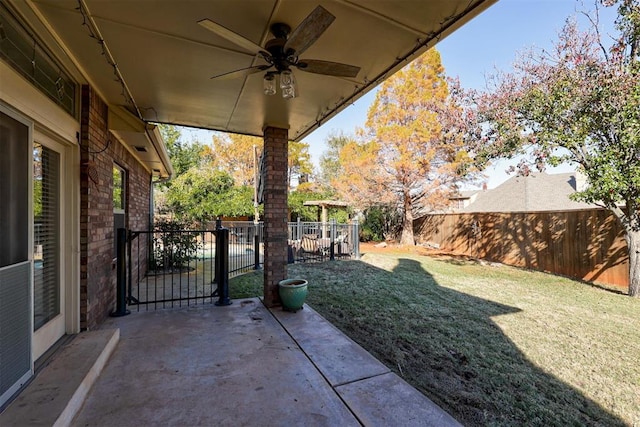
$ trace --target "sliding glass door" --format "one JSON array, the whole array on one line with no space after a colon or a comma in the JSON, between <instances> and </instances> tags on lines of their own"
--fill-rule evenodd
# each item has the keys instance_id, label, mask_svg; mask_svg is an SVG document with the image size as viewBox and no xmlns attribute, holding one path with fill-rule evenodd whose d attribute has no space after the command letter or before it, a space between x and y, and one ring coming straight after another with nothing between
<instances>
[{"instance_id":1,"label":"sliding glass door","mask_svg":"<svg viewBox=\"0 0 640 427\"><path fill-rule=\"evenodd\" d=\"M30 175L30 140L32 129L28 122L0 106L0 406L32 375L32 350L31 346L32 330L32 284L31 279L32 273L29 249Z\"/></svg>"},{"instance_id":2,"label":"sliding glass door","mask_svg":"<svg viewBox=\"0 0 640 427\"><path fill-rule=\"evenodd\" d=\"M65 322L63 310L64 294L61 285L63 275L61 257L62 251L61 246L63 223L61 219L62 204L61 189L61 163L62 157L55 143L48 141L46 146L37 132L32 152L33 158L33 256L33 318L34 340L34 358L37 358L65 333Z\"/></svg>"}]
</instances>

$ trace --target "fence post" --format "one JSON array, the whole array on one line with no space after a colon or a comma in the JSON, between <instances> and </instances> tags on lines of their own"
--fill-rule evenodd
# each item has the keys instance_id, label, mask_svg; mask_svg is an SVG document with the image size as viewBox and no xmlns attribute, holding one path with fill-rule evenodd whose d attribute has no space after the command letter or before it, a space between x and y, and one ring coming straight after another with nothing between
<instances>
[{"instance_id":1,"label":"fence post","mask_svg":"<svg viewBox=\"0 0 640 427\"><path fill-rule=\"evenodd\" d=\"M260 268L260 246L259 223L255 223L254 226L254 270L259 270Z\"/></svg>"},{"instance_id":2,"label":"fence post","mask_svg":"<svg viewBox=\"0 0 640 427\"><path fill-rule=\"evenodd\" d=\"M359 244L359 224L357 219L355 219L351 222L353 222L353 227L352 229L353 235L352 239L353 243L353 248L354 258L356 259L360 259Z\"/></svg>"},{"instance_id":3,"label":"fence post","mask_svg":"<svg viewBox=\"0 0 640 427\"><path fill-rule=\"evenodd\" d=\"M215 248L214 257L214 266L213 283L218 283L219 271L219 266L218 243L218 230L222 228L221 219L218 217L215 222L215 229L213 233L215 239L214 250ZM216 295L217 289L212 295Z\"/></svg>"},{"instance_id":4,"label":"fence post","mask_svg":"<svg viewBox=\"0 0 640 427\"><path fill-rule=\"evenodd\" d=\"M132 248L133 234L129 231L127 238L127 259L129 260L128 265L127 295L126 300L130 305L134 299L132 295L132 276L133 272L132 267L133 262L132 255Z\"/></svg>"},{"instance_id":5,"label":"fence post","mask_svg":"<svg viewBox=\"0 0 640 427\"><path fill-rule=\"evenodd\" d=\"M116 310L111 313L110 316L115 317L119 317L131 314L126 308L126 259L127 237L127 230L124 228L118 228L116 236L116 252L117 278L116 301Z\"/></svg>"},{"instance_id":6,"label":"fence post","mask_svg":"<svg viewBox=\"0 0 640 427\"><path fill-rule=\"evenodd\" d=\"M295 238L295 240L301 240L302 238L302 226L300 217L298 217L297 220L297 235Z\"/></svg>"},{"instance_id":7,"label":"fence post","mask_svg":"<svg viewBox=\"0 0 640 427\"><path fill-rule=\"evenodd\" d=\"M229 230L222 227L220 217L216 221L216 231L215 229L216 239L215 276L215 281L217 285L217 290L213 293L219 297L219 298L215 305L218 306L226 306L232 303L229 297L229 291L228 287L229 283Z\"/></svg>"},{"instance_id":8,"label":"fence post","mask_svg":"<svg viewBox=\"0 0 640 427\"><path fill-rule=\"evenodd\" d=\"M330 222L330 231L329 229L330 235L330 259L331 261L335 260L335 244L336 226L336 222L335 218L332 218Z\"/></svg>"}]
</instances>

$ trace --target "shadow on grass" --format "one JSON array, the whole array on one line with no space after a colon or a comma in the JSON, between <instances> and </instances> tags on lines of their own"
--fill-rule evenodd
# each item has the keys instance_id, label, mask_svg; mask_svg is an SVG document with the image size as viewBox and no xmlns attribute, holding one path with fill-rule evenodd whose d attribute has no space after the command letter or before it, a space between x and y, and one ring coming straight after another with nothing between
<instances>
[{"instance_id":1,"label":"shadow on grass","mask_svg":"<svg viewBox=\"0 0 640 427\"><path fill-rule=\"evenodd\" d=\"M536 425L540 426L597 425L610 426L625 425L623 421L610 413L569 385L548 374L530 362L526 357L491 319L496 316L516 314L519 309L462 293L439 285L430 273L416 260L401 258L396 266L377 267L361 261L344 262L291 268L289 275L304 274L310 283L309 304L358 343L465 425Z\"/></svg>"}]
</instances>

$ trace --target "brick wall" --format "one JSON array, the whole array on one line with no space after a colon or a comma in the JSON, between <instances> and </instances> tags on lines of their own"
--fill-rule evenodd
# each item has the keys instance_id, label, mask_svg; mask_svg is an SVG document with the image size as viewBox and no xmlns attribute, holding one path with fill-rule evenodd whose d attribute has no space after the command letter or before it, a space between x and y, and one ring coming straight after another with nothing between
<instances>
[{"instance_id":1,"label":"brick wall","mask_svg":"<svg viewBox=\"0 0 640 427\"><path fill-rule=\"evenodd\" d=\"M81 133L81 207L80 234L81 238L80 316L82 330L93 329L104 320L115 309L116 279L114 244L113 189L113 177L112 173L114 161L127 172L127 214L125 222L127 228L147 230L149 221L150 175L108 130L108 107L90 86L82 86Z\"/></svg>"},{"instance_id":2,"label":"brick wall","mask_svg":"<svg viewBox=\"0 0 640 427\"><path fill-rule=\"evenodd\" d=\"M264 269L264 302L270 308L281 304L278 292L278 282L287 278L288 200L287 188L288 154L288 133L287 129L267 127L264 132L264 150L266 169L264 196L264 222L265 244Z\"/></svg>"}]
</instances>

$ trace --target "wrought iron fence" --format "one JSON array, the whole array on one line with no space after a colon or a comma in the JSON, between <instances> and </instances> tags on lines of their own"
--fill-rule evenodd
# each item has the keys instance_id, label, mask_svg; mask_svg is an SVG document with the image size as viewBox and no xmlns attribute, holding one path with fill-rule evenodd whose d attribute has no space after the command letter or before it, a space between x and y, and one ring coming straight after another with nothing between
<instances>
[{"instance_id":1,"label":"wrought iron fence","mask_svg":"<svg viewBox=\"0 0 640 427\"><path fill-rule=\"evenodd\" d=\"M334 221L325 223L317 222L298 222L289 222L288 248L289 262L322 262L339 258L359 258L358 224L356 220L349 224L339 224Z\"/></svg>"},{"instance_id":2,"label":"wrought iron fence","mask_svg":"<svg viewBox=\"0 0 640 427\"><path fill-rule=\"evenodd\" d=\"M214 278L215 240L213 230L173 230L169 231L142 231L130 232L127 249L128 254L127 291L127 305L145 306L152 309L213 302L217 286Z\"/></svg>"},{"instance_id":3,"label":"wrought iron fence","mask_svg":"<svg viewBox=\"0 0 640 427\"><path fill-rule=\"evenodd\" d=\"M168 230L164 231L129 231L127 239L126 305L152 309L214 302L219 281L216 275L216 230ZM291 222L289 226L289 262L319 262L350 257L359 258L357 222L350 224L299 222ZM222 222L222 227L228 231L227 255L225 268L230 278L262 267L264 258L264 232L263 223L243 222Z\"/></svg>"},{"instance_id":4,"label":"wrought iron fence","mask_svg":"<svg viewBox=\"0 0 640 427\"><path fill-rule=\"evenodd\" d=\"M244 273L253 269L259 269L263 263L264 247L264 240L263 223L243 222L233 221L235 222L222 222L223 227L229 229L229 272L231 277Z\"/></svg>"}]
</instances>

